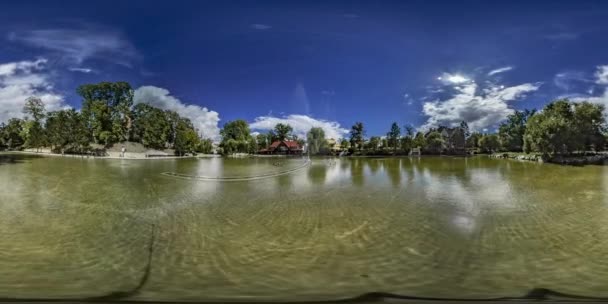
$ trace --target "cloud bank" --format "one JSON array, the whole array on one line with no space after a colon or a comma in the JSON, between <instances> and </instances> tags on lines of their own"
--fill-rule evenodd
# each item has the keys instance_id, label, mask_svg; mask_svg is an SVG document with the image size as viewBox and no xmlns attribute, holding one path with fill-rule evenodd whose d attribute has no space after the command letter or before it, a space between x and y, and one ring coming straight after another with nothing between
<instances>
[{"instance_id":1,"label":"cloud bank","mask_svg":"<svg viewBox=\"0 0 608 304\"><path fill-rule=\"evenodd\" d=\"M142 86L134 91L134 104L145 103L158 108L166 110L171 110L177 112L180 116L188 118L192 121L194 127L198 129L199 134L206 138L210 138L213 140L219 140L219 129L218 124L220 120L218 112L208 110L207 108L196 105L188 105L171 95L167 89L153 86Z\"/></svg>"},{"instance_id":2,"label":"cloud bank","mask_svg":"<svg viewBox=\"0 0 608 304\"><path fill-rule=\"evenodd\" d=\"M336 139L344 137L344 135L348 133L348 129L342 128L338 122L316 119L312 117L305 115L292 114L281 118L270 116L265 116L257 117L250 125L251 129L256 130L266 131L274 129L275 125L279 123L288 124L293 128L293 133L301 138L305 138L308 131L313 127L319 127L324 130L326 138L332 138Z\"/></svg>"},{"instance_id":3,"label":"cloud bank","mask_svg":"<svg viewBox=\"0 0 608 304\"><path fill-rule=\"evenodd\" d=\"M429 117L420 129L426 129L443 125L453 126L459 124L462 120L466 121L472 130L480 131L495 125L505 119L510 114L514 111L509 106L508 102L518 99L527 93L535 91L539 88L540 84L527 83L510 87L491 85L484 89L480 89L477 83L468 83L467 84L455 86L455 94L442 100L437 100L423 103L423 114Z\"/></svg>"},{"instance_id":4,"label":"cloud bank","mask_svg":"<svg viewBox=\"0 0 608 304\"><path fill-rule=\"evenodd\" d=\"M52 84L45 70L45 67L47 63L47 59L39 59L32 61L27 61L11 62L0 64L0 123L8 121L11 118L21 118L25 115L22 112L25 101L28 97L34 96L40 98L44 104L47 111L54 111L65 107L63 100L63 96L55 92Z\"/></svg>"}]
</instances>

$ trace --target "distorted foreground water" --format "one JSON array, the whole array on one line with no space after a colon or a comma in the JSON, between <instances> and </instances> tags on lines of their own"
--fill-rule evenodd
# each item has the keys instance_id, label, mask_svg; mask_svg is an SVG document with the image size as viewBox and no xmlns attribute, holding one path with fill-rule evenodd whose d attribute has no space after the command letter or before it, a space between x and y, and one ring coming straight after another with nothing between
<instances>
[{"instance_id":1,"label":"distorted foreground water","mask_svg":"<svg viewBox=\"0 0 608 304\"><path fill-rule=\"evenodd\" d=\"M571 167L475 157L471 158L317 159L304 166L303 159L278 160L274 159L103 160L0 154L0 298L69 298L101 296L119 291L137 290L132 299L145 300L300 300L337 299L374 291L433 297L476 297L518 296L535 287L590 296L608 296L608 166ZM260 175L265 178L227 182L199 177L235 178ZM272 174L294 169L287 174Z\"/></svg>"}]
</instances>

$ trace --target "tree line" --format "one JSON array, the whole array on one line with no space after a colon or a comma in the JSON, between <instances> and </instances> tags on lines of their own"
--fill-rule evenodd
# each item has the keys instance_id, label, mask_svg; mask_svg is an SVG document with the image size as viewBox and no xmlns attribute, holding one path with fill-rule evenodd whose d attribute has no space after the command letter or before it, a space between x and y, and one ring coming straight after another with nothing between
<instances>
[{"instance_id":1,"label":"tree line","mask_svg":"<svg viewBox=\"0 0 608 304\"><path fill-rule=\"evenodd\" d=\"M495 133L470 132L467 122L463 121L457 126L440 126L423 131L417 131L411 126L400 127L395 121L391 124L385 136L367 136L363 122L353 124L348 136L335 143L329 142L322 128L314 127L308 131L305 138L298 138L290 125L280 123L266 133L252 133L246 120L235 120L226 123L220 132L219 152L223 154L242 153L255 153L268 148L275 140L294 140L302 146L307 143L309 153L319 155L336 153L336 150L347 151L351 155L405 155L417 147L425 154L491 153L498 151L535 152L548 155L572 153L578 151L598 151L606 149L608 141L607 126L604 106L587 102L571 102L564 99L549 103L541 111L531 110L516 111L508 116ZM209 139L200 138L190 120L173 111L159 109L142 102L133 106L133 90L127 82L103 83L81 85L77 90L82 99L82 111L71 109L46 112L40 99L32 97L27 99L24 107L25 119L14 118L0 125L0 148L15 150L26 148L50 147L56 153L85 153L90 151L92 143L107 147L119 142L129 141L138 142L149 148L158 149L174 149L177 155L188 153L212 153L214 143Z\"/></svg>"},{"instance_id":2,"label":"tree line","mask_svg":"<svg viewBox=\"0 0 608 304\"><path fill-rule=\"evenodd\" d=\"M127 82L102 82L97 84L86 84L78 87L77 92L82 98L81 110L65 109L47 112L42 101L35 97L28 98L23 109L25 118L12 118L6 123L0 124L0 149L18 150L27 148L36 149L49 146L54 153L88 153L95 149L93 145L107 148L117 143L128 141L142 143L146 148L157 149L173 149L176 155L183 155L187 153L212 153L212 140L200 138L195 128L190 120L173 111L156 108L145 103L133 104L133 90Z\"/></svg>"},{"instance_id":3,"label":"tree line","mask_svg":"<svg viewBox=\"0 0 608 304\"><path fill-rule=\"evenodd\" d=\"M348 151L349 155L408 155L413 148L419 148L423 154L451 154L490 153L502 151L552 154L566 154L578 151L596 151L605 150L608 140L606 119L604 106L587 102L571 102L567 100L557 100L546 105L541 111L533 110L518 110L507 116L506 120L500 124L497 132L489 133L471 132L467 122L463 121L456 126L440 126L423 131L416 131L410 124L400 128L397 122L393 122L385 136L375 136L367 137L363 121L353 124L347 137L340 139L333 151L323 129L318 127L312 127L303 140L292 134L293 128L286 124L277 124L274 129L265 134L252 135L246 120L237 120L226 123L221 131L222 139L219 147L224 154L237 153L254 153L269 146L274 140L297 140L302 146L305 142L311 155L324 155L336 153L336 150Z\"/></svg>"}]
</instances>

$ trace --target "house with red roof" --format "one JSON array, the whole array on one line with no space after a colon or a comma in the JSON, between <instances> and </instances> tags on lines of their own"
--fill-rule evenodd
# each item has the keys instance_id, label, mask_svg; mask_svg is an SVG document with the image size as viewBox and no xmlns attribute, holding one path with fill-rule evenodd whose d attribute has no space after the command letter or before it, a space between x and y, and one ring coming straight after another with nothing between
<instances>
[{"instance_id":1,"label":"house with red roof","mask_svg":"<svg viewBox=\"0 0 608 304\"><path fill-rule=\"evenodd\" d=\"M267 149L263 149L259 150L258 154L265 154L286 155L300 155L304 152L302 148L296 141L288 140L280 140L282 141L277 140L272 143Z\"/></svg>"}]
</instances>

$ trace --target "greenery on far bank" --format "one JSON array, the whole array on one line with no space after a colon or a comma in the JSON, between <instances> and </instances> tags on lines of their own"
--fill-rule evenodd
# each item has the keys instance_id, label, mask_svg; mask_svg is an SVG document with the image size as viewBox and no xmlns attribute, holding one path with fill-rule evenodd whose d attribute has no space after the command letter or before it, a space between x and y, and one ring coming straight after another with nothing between
<instances>
[{"instance_id":1,"label":"greenery on far bank","mask_svg":"<svg viewBox=\"0 0 608 304\"><path fill-rule=\"evenodd\" d=\"M419 149L424 154L450 154L510 152L540 153L545 156L567 155L577 151L601 151L606 149L607 138L607 126L604 106L587 102L571 102L567 100L558 100L548 104L540 111L533 110L515 111L499 127L496 133L471 132L466 121L454 126L440 126L423 131L417 131L411 126L400 127L395 121L389 126L385 136L367 136L363 121L354 123L347 138L337 139L327 139L323 128L312 127L304 138L298 138L290 125L280 123L267 133L252 133L246 120L228 121L221 130L221 140L218 146L218 152L223 154L244 153L254 154L269 148L272 143L279 140L295 141L302 147L306 144L310 155L407 155L414 149ZM128 141L140 143L150 149L174 149L176 156L188 153L212 153L215 147L210 139L201 138L190 120L173 111L159 109L145 103L133 104L133 89L127 82L103 83L82 85L76 90L82 99L81 111L70 109L47 112L40 99L32 97L27 100L23 110L26 115L24 119L14 118L0 125L0 149L18 150L32 148L50 147L55 153L89 153L99 146L108 148L115 144Z\"/></svg>"},{"instance_id":2,"label":"greenery on far bank","mask_svg":"<svg viewBox=\"0 0 608 304\"><path fill-rule=\"evenodd\" d=\"M496 133L471 132L467 123L463 121L457 126L441 126L427 130L415 132L414 128L410 126L400 127L396 122L392 123L386 135L366 137L366 131L363 122L356 122L351 128L349 136L336 142L326 138L323 129L316 127L311 128L306 137L306 141L310 155L326 155L344 153L357 156L374 155L407 155L414 149L420 148L422 154L457 154L511 152L537 153L546 156L567 155L577 151L605 151L608 139L604 106L587 102L571 102L567 100L559 100L547 104L541 111L533 110L516 111L507 117L506 121L500 124ZM296 140L302 145L303 140L292 134L292 128L288 125L279 124L271 131L266 134L251 135L247 121L238 120L227 123L222 130L221 151L226 154L235 153L252 153L267 148L274 140Z\"/></svg>"},{"instance_id":3,"label":"greenery on far bank","mask_svg":"<svg viewBox=\"0 0 608 304\"><path fill-rule=\"evenodd\" d=\"M133 90L127 82L104 83L81 85L77 90L82 99L82 111L71 109L47 112L41 100L33 97L27 99L23 110L26 115L24 119L12 118L5 124L0 124L0 149L20 150L27 148L36 149L49 146L54 153L87 153L93 150L92 144L106 148L118 143L127 141L138 142L151 149L173 149L176 155L199 152L212 153L212 140L200 138L190 120L173 111L159 109L144 103L133 105Z\"/></svg>"}]
</instances>

